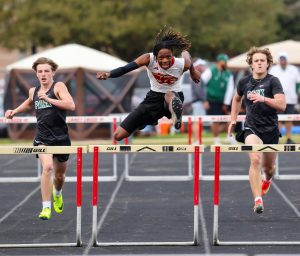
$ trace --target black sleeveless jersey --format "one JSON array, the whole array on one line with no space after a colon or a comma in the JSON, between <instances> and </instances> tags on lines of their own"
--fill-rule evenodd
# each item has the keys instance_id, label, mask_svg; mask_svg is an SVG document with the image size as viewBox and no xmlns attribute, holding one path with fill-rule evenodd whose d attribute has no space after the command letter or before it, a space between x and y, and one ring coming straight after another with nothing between
<instances>
[{"instance_id":1,"label":"black sleeveless jersey","mask_svg":"<svg viewBox=\"0 0 300 256\"><path fill-rule=\"evenodd\" d=\"M41 143L47 145L54 145L61 142L69 139L68 132L68 128L66 122L66 111L55 106L45 101L38 98L38 92L42 86L38 85L35 89L33 97L33 102L36 114L37 122L37 126L35 140L37 143ZM53 83L50 89L46 93L49 98L57 99L57 98L54 92L55 83Z\"/></svg>"},{"instance_id":2,"label":"black sleeveless jersey","mask_svg":"<svg viewBox=\"0 0 300 256\"><path fill-rule=\"evenodd\" d=\"M247 76L243 78L238 82L237 89L237 94L240 96L244 96L244 100L246 108L246 115L245 128L249 128L255 132L260 133L271 132L278 128L278 121L277 110L269 106L262 102L254 103L248 99L247 95L251 93L256 93L269 98L274 98L274 94L284 94L281 84L278 78L267 73L267 76L261 80L257 80L253 79L252 75Z\"/></svg>"}]
</instances>

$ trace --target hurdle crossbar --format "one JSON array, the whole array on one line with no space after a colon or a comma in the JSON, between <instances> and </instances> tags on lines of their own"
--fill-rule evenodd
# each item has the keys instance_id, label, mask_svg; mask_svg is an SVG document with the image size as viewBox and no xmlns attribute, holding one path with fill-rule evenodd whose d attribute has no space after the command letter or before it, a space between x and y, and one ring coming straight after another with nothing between
<instances>
[{"instance_id":1,"label":"hurdle crossbar","mask_svg":"<svg viewBox=\"0 0 300 256\"><path fill-rule=\"evenodd\" d=\"M24 155L24 154L28 155L29 154L73 154L78 150L79 146L50 146L46 147L25 145L18 145L14 146L0 146L0 154L13 154L15 155L20 154ZM0 177L0 183L25 183L38 182L40 181L40 177L39 175L35 177ZM77 181L77 177L66 177L66 181L78 182ZM83 153L87 153L87 147L85 146L80 146L82 149ZM88 179L82 181L92 181L92 178Z\"/></svg>"},{"instance_id":2,"label":"hurdle crossbar","mask_svg":"<svg viewBox=\"0 0 300 256\"><path fill-rule=\"evenodd\" d=\"M46 154L77 154L77 175L76 198L76 208L77 212L76 221L76 242L64 243L24 243L4 244L0 244L0 248L21 248L44 247L78 247L82 245L81 228L81 219L82 197L82 154L87 152L87 147L85 146L32 146L21 146L0 146L0 154L35 154L39 153Z\"/></svg>"},{"instance_id":3,"label":"hurdle crossbar","mask_svg":"<svg viewBox=\"0 0 300 256\"><path fill-rule=\"evenodd\" d=\"M219 205L220 183L220 162L221 152L232 152L230 153L239 152L300 152L300 144L290 145L292 144L283 145L285 144L280 145L264 144L262 145L217 145L219 146L213 145L211 147L211 152L215 152L215 158L214 191L214 204L213 227L213 244L216 245L300 245L300 241L220 241L219 236ZM290 179L294 179L291 176Z\"/></svg>"},{"instance_id":4,"label":"hurdle crossbar","mask_svg":"<svg viewBox=\"0 0 300 256\"><path fill-rule=\"evenodd\" d=\"M265 144L263 145L222 145L222 152L300 152L300 144ZM276 162L276 171L273 179L282 180L300 180L300 175L294 174L279 174L279 166L278 168L279 162L277 155ZM248 175L220 175L220 180L228 181L241 180L248 180ZM200 175L200 180L213 181L215 177L212 175ZM211 145L211 152L215 152L215 148L220 145ZM285 119L289 120L287 116Z\"/></svg>"},{"instance_id":5,"label":"hurdle crossbar","mask_svg":"<svg viewBox=\"0 0 300 256\"><path fill-rule=\"evenodd\" d=\"M117 123L121 121L122 116L118 115L113 115L109 116L66 116L66 123L111 123L113 126L113 131L115 131ZM41 170L41 166L39 160L37 163L37 177L14 177L4 178L0 177L0 183L5 183L10 182L8 183L29 182L37 182L40 180ZM37 121L35 116L17 116L12 119L8 119L4 117L0 117L0 123L5 124L25 124L36 123ZM117 181L117 155L113 155L113 171L112 175L108 175L102 178L102 181ZM76 182L77 178L76 176L67 176L65 182ZM92 176L83 176L82 179L83 182L92 182ZM112 142L116 145L115 141Z\"/></svg>"},{"instance_id":6,"label":"hurdle crossbar","mask_svg":"<svg viewBox=\"0 0 300 256\"><path fill-rule=\"evenodd\" d=\"M199 127L199 133L198 135L200 144L202 144L202 138L203 122L228 122L232 121L230 115L208 115L202 116L198 115L200 116L193 116L193 121L196 122L197 120ZM292 178L300 179L300 175L296 175L296 177L292 175L289 174L283 175L280 173L279 164L279 156L277 156L276 163L276 167L275 172L274 179L284 180L288 180ZM278 116L278 120L281 121L299 121L300 119L300 114L279 114ZM248 175L221 175L219 180L226 180L230 181L235 180L244 180L248 179ZM213 181L214 179L214 175L203 175L201 169L200 172L200 180ZM237 122L244 122L246 117L245 115L238 115L237 118Z\"/></svg>"},{"instance_id":7,"label":"hurdle crossbar","mask_svg":"<svg viewBox=\"0 0 300 256\"><path fill-rule=\"evenodd\" d=\"M93 168L93 176L94 178L93 183L92 204L93 208L92 233L93 246L167 246L167 245L171 246L194 245L198 245L199 243L198 221L199 213L199 167L200 163L199 159L199 153L204 151L204 146L180 145L151 145L147 146L143 145L89 145L88 151L94 153ZM183 153L194 152L195 155L194 160L194 228L194 232L193 241L179 242L99 242L97 239L97 214L98 192L98 157L99 153L128 153L126 152L145 153L153 153L157 152L164 153Z\"/></svg>"}]
</instances>

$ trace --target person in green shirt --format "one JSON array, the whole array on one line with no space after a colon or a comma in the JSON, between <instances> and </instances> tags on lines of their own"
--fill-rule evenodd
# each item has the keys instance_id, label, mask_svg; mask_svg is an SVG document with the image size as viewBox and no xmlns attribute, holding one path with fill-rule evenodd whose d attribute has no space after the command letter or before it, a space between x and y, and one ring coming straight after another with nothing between
<instances>
[{"instance_id":1,"label":"person in green shirt","mask_svg":"<svg viewBox=\"0 0 300 256\"><path fill-rule=\"evenodd\" d=\"M229 110L229 106L231 105L231 101L233 96L234 86L234 82L232 73L227 69L227 63L228 59L229 59L227 55L222 53L217 56L216 60L217 60L216 64L205 70L203 74L201 75L201 79L206 86L206 99L205 106L208 115L221 115L228 114ZM213 135L214 139L214 144L220 144L219 134L221 130L221 123L215 122L211 126L211 131ZM230 143L234 143L234 141L230 141Z\"/></svg>"}]
</instances>

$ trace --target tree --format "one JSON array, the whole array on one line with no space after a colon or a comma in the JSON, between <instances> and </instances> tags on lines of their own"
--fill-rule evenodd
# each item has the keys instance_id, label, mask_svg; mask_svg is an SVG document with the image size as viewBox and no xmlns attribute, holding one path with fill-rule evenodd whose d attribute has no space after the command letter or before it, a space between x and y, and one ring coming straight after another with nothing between
<instances>
[{"instance_id":1,"label":"tree","mask_svg":"<svg viewBox=\"0 0 300 256\"><path fill-rule=\"evenodd\" d=\"M284 12L278 16L278 21L281 27L278 34L280 38L285 39L289 39L300 40L300 13L299 15L300 7L300 2L297 0L285 0L284 2L286 7Z\"/></svg>"},{"instance_id":2,"label":"tree","mask_svg":"<svg viewBox=\"0 0 300 256\"><path fill-rule=\"evenodd\" d=\"M219 1L215 0L132 0L113 1L109 0L53 0L49 1L37 0L2 0L0 19L0 41L3 46L13 49L17 48L23 51L34 49L38 46L55 46L67 43L74 42L95 48L116 55L121 58L130 61L143 52L152 50L154 38L163 25L171 26L183 34L188 35L192 42L191 52L193 56L199 56L213 59L219 51L233 55L243 52L253 45L260 45L273 42L280 37L277 17L282 13L283 5L283 0L254 0L250 1L236 0Z\"/></svg>"}]
</instances>

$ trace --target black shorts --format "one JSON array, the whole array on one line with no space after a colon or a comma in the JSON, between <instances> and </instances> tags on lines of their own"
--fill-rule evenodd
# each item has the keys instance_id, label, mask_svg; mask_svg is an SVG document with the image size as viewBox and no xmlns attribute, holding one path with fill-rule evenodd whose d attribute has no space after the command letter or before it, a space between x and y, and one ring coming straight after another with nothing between
<instances>
[{"instance_id":1,"label":"black shorts","mask_svg":"<svg viewBox=\"0 0 300 256\"><path fill-rule=\"evenodd\" d=\"M239 142L245 143L245 141L246 137L252 134L254 134L260 138L263 142L265 144L277 144L279 143L279 139L281 136L281 135L278 129L276 128L274 131L266 133L255 133L251 130L250 129L246 129L237 133L236 136L236 140Z\"/></svg>"},{"instance_id":2,"label":"black shorts","mask_svg":"<svg viewBox=\"0 0 300 256\"><path fill-rule=\"evenodd\" d=\"M207 114L210 115L224 115L223 110L222 112L222 108L224 104L222 103L208 101L209 103L209 109L207 110Z\"/></svg>"},{"instance_id":3,"label":"black shorts","mask_svg":"<svg viewBox=\"0 0 300 256\"><path fill-rule=\"evenodd\" d=\"M45 145L46 146L70 146L71 144L71 142L69 138L65 140L64 140L49 144L50 143L37 142L35 139L33 142L33 146ZM55 158L60 162L64 162L68 161L69 158L69 154L53 154L53 158ZM38 158L38 155L35 156Z\"/></svg>"},{"instance_id":4,"label":"black shorts","mask_svg":"<svg viewBox=\"0 0 300 256\"><path fill-rule=\"evenodd\" d=\"M287 104L286 107L285 111L278 111L278 114L297 114L297 113L295 109L295 105L293 104Z\"/></svg>"},{"instance_id":5,"label":"black shorts","mask_svg":"<svg viewBox=\"0 0 300 256\"><path fill-rule=\"evenodd\" d=\"M143 129L146 125L158 125L158 120L164 116L170 119L171 118L171 114L167 105L164 97L166 93L155 92L150 90L147 94L144 100L140 103L138 107L131 112L122 122L120 126L124 129L130 134L139 129L139 130ZM184 100L184 96L182 92L174 92L175 95L180 98L183 103Z\"/></svg>"}]
</instances>

